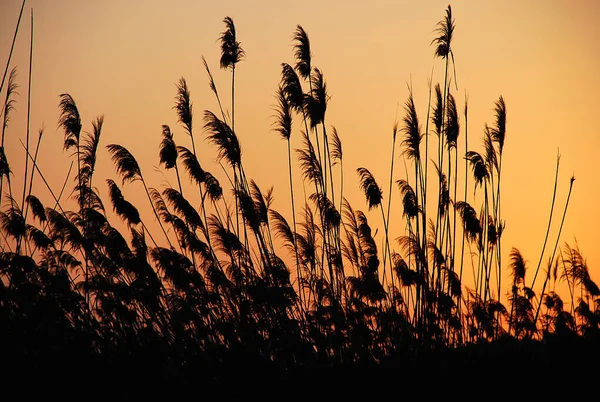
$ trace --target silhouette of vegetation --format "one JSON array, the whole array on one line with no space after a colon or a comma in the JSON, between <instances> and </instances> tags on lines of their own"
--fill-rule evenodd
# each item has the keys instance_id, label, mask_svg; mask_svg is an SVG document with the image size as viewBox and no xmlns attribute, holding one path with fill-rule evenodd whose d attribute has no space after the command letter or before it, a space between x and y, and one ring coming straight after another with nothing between
<instances>
[{"instance_id":1,"label":"silhouette of vegetation","mask_svg":"<svg viewBox=\"0 0 600 402\"><path fill-rule=\"evenodd\" d=\"M357 167L357 186L363 191L368 209L380 209L384 231L379 239L367 215L344 198L342 135L325 121L329 94L323 72L315 66L307 32L299 25L293 35L294 61L283 64L275 98L273 130L287 142L291 211L274 211L272 189L265 191L247 177L234 121L235 68L245 59L232 18L226 17L222 34L220 67L231 71L232 89L229 115L205 59L210 87L220 106L219 116L208 109L196 115L185 78L177 81L174 110L192 148L182 144L168 125L163 125L158 155L161 169L176 171L177 187L151 188L144 178L142 168L125 144L102 145L103 116L92 120L90 133L71 94L60 94L58 105L65 146L76 167L73 211L59 195L46 200L29 193L20 204L10 188L14 175L4 150L4 134L14 102L16 69L10 73L3 109L3 127L0 154L0 235L0 350L5 384L21 381L47 381L51 388L23 389L22 393L61 394L56 388L96 389L98 398L136 399L179 396L188 393L226 397L275 394L280 383L299 395L321 388L320 396L357 395L352 382L374 394L382 389L368 381L424 379L442 369L447 382L462 373L510 368L515 380L529 369L572 364L583 349L590 360L600 357L600 292L577 245L556 244L547 264L542 287L536 280L540 263L532 276L527 258L513 247L508 264L502 266L500 246L505 225L501 212L502 153L508 129L507 104L501 95L495 103L495 122L483 132L483 151L467 148L467 103L463 121L447 71L455 23L449 5L432 44L446 66L443 87L436 83L425 120L419 116L411 88L400 125L394 125L390 177L400 201L394 206L367 167ZM201 135L214 147L230 181L227 187L201 165L194 140ZM301 206L294 194L291 136L301 135L302 146L294 152L309 195ZM121 186L142 186L154 214L148 217L124 197ZM103 147L109 151L117 177L94 180L97 151ZM407 170L405 175L394 175L396 134ZM400 236L390 240L388 227L392 219L406 228ZM465 160L464 196L456 186L461 158ZM569 298L564 300L555 291L558 281L567 284ZM502 268L510 271L512 282L501 288ZM30 151L31 172L43 177ZM438 136L437 149L429 149L429 135ZM470 269L472 285L465 282ZM159 236L151 220L158 222ZM95 187L106 182L106 190Z\"/></svg>"}]
</instances>

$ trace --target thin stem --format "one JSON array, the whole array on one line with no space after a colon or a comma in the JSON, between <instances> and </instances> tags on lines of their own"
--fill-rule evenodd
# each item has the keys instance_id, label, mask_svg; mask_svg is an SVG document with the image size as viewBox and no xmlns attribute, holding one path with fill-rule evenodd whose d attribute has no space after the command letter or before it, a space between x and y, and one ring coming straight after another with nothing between
<instances>
[{"instance_id":1,"label":"thin stem","mask_svg":"<svg viewBox=\"0 0 600 402\"><path fill-rule=\"evenodd\" d=\"M570 181L570 185L568 194L560 225L552 255L549 262L548 272L545 279L540 296L540 300L537 307L532 330L536 330L536 328L539 312L541 307L546 286L549 279L551 270L551 266L555 256L556 250L558 246L563 226L567 212L570 199L575 178L573 176Z\"/></svg>"},{"instance_id":2,"label":"thin stem","mask_svg":"<svg viewBox=\"0 0 600 402\"><path fill-rule=\"evenodd\" d=\"M393 135L392 148L391 159L390 172L389 189L388 202L386 214L384 218L384 223L385 221L389 222L390 211L391 207L392 191L393 182L394 160L395 153L396 131L396 127L394 127ZM387 227L385 232L386 240L386 246L389 250L389 233ZM385 268L386 260L386 255L384 252L383 260ZM393 274L392 276L392 282L393 280Z\"/></svg>"},{"instance_id":3,"label":"thin stem","mask_svg":"<svg viewBox=\"0 0 600 402\"><path fill-rule=\"evenodd\" d=\"M62 214L66 216L65 212L61 205L60 206L59 200L55 195L44 176L38 166L35 160L32 155L28 153L29 158L31 158L33 162L32 163L35 168L42 179L44 183L60 209L62 213ZM70 165L69 171L70 173L73 163L75 162L71 162L71 167ZM24 149L26 147L25 146L21 140L18 141L20 141ZM63 188L64 190L64 185Z\"/></svg>"},{"instance_id":4,"label":"thin stem","mask_svg":"<svg viewBox=\"0 0 600 402\"><path fill-rule=\"evenodd\" d=\"M558 177L559 171L560 158L560 154L558 154L556 164L556 169L554 187L549 219L544 241L542 249L533 280L530 287L533 289L540 267L543 257L549 234L552 220L553 216L553 211L556 197Z\"/></svg>"},{"instance_id":5,"label":"thin stem","mask_svg":"<svg viewBox=\"0 0 600 402\"><path fill-rule=\"evenodd\" d=\"M31 21L30 42L29 65L28 84L27 105L26 138L26 154L28 154L29 153L30 125L31 99L31 87L32 67L34 23L33 16L33 7L31 10ZM27 179L28 175L29 159L26 155L25 157L25 169L23 183L23 190L22 194L21 211L25 210L25 200L27 189ZM20 253L21 243L22 239L20 235L17 241L16 253ZM26 216L24 216L25 221L26 223ZM36 158L37 156L37 148L36 150Z\"/></svg>"},{"instance_id":6,"label":"thin stem","mask_svg":"<svg viewBox=\"0 0 600 402\"><path fill-rule=\"evenodd\" d=\"M27 106L26 138L26 152L29 153L30 124L31 100L31 89L32 67L33 49L34 27L34 20L33 7L31 10L31 23L30 42L29 65L28 85ZM28 172L28 165L29 159L26 155L25 161L25 165L24 182L25 184L27 182ZM27 186L24 184L23 189L21 208L23 211L25 200Z\"/></svg>"},{"instance_id":7,"label":"thin stem","mask_svg":"<svg viewBox=\"0 0 600 402\"><path fill-rule=\"evenodd\" d=\"M466 235L465 231L466 227L465 223L463 223L463 230L461 250L461 260L459 276L459 280L462 284L464 261L464 256ZM465 93L465 106L464 110L465 124L465 155L468 151L468 99ZM467 202L468 192L468 161L465 157L464 196L464 202ZM461 297L459 294L459 303L458 301L459 312L463 305L460 302Z\"/></svg>"},{"instance_id":8,"label":"thin stem","mask_svg":"<svg viewBox=\"0 0 600 402\"><path fill-rule=\"evenodd\" d=\"M500 152L499 159L498 175L496 204L496 208L494 220L496 225L501 230L497 230L497 250L498 272L498 300L500 300L501 291L502 275L502 262L501 245L501 235L502 225L500 213L500 189L501 181L502 159L502 152Z\"/></svg>"},{"instance_id":9,"label":"thin stem","mask_svg":"<svg viewBox=\"0 0 600 402\"><path fill-rule=\"evenodd\" d=\"M232 66L232 81L231 96L232 100L231 109L232 107L231 126L232 130L235 134L235 62Z\"/></svg>"},{"instance_id":10,"label":"thin stem","mask_svg":"<svg viewBox=\"0 0 600 402\"><path fill-rule=\"evenodd\" d=\"M294 249L295 253L296 265L298 280L298 284L300 303L302 306L302 297L303 293L302 288L302 269L299 263L299 260L297 244L295 237L297 232L295 212L295 207L293 186L292 171L291 146L290 139L288 136L287 140L288 150L288 159L289 177L290 189L291 203L294 233Z\"/></svg>"},{"instance_id":11,"label":"thin stem","mask_svg":"<svg viewBox=\"0 0 600 402\"><path fill-rule=\"evenodd\" d=\"M388 238L388 222L386 219L383 207L380 203L380 209L381 211L384 228L386 235L386 239L384 253L383 277L383 283L381 284L385 284L385 281L387 277L386 275L386 271L385 256L389 254L390 260L390 266L391 266L391 252L389 243ZM394 284L393 271L390 276L391 277L392 287L394 287ZM391 268L390 269L392 272Z\"/></svg>"},{"instance_id":12,"label":"thin stem","mask_svg":"<svg viewBox=\"0 0 600 402\"><path fill-rule=\"evenodd\" d=\"M227 123L226 115L225 115L219 95L215 84L214 79L210 70L208 64L205 59L202 55L202 59L210 81L210 87L213 92L214 93L223 118L223 121Z\"/></svg>"},{"instance_id":13,"label":"thin stem","mask_svg":"<svg viewBox=\"0 0 600 402\"><path fill-rule=\"evenodd\" d=\"M13 38L12 42L11 47L7 61L1 84L0 85L0 92L2 91L4 83L6 78L13 52L15 43L19 28L23 10L25 4L25 0L23 0L18 19Z\"/></svg>"},{"instance_id":14,"label":"thin stem","mask_svg":"<svg viewBox=\"0 0 600 402\"><path fill-rule=\"evenodd\" d=\"M38 141L36 147L36 148L34 155L33 162L34 164L37 160L38 153L40 145L43 132L43 130L39 131ZM28 197L31 195L34 177L35 170L32 169L27 196ZM23 216L24 221L26 222L29 206L29 202L22 207L24 211Z\"/></svg>"}]
</instances>

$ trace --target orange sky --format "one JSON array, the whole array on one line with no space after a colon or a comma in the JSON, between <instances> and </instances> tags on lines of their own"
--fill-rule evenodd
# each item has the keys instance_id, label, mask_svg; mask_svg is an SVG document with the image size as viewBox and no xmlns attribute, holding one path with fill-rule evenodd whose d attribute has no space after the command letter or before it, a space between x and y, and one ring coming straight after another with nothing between
<instances>
[{"instance_id":1,"label":"orange sky","mask_svg":"<svg viewBox=\"0 0 600 402\"><path fill-rule=\"evenodd\" d=\"M57 129L59 94L67 92L75 98L87 131L96 115L106 115L96 176L101 195L106 195L105 178L117 178L105 146L113 142L123 145L135 155L149 184L161 189L166 179L156 171L162 123L170 125L179 144L189 146L174 112L175 81L184 76L189 83L199 128L203 109L218 111L200 59L204 55L213 71L219 90L226 95L230 87L230 73L218 69L220 49L217 39L224 27L223 18L231 15L247 57L236 69L236 130L242 143L245 172L265 190L271 185L275 186L276 209L289 217L287 146L271 128L275 91L279 82L281 62L293 63L291 36L297 24L303 25L311 40L314 65L323 71L331 97L327 114L327 124L336 126L344 146L345 195L356 209L368 210L358 186L357 167L368 167L388 195L391 133L399 103L398 120L408 94L407 85L411 81L420 118L425 123L427 103L427 82L433 66L435 82L443 82L443 60L433 58L432 40L436 23L442 18L448 1L288 1L120 1L28 0L11 65L19 68L20 97L8 128L6 150L17 179L23 175L20 139L25 140L30 7L35 9L35 36L30 130L35 139L39 128L45 127L39 164L53 188L59 190L69 166L68 155L62 152L63 132ZM573 244L576 238L596 281L600 280L600 252L595 231L600 224L598 158L600 135L595 97L600 93L600 3L595 1L457 1L451 2L457 26L453 43L459 91L454 93L462 110L466 90L469 98L469 142L479 151L484 124L493 124L493 103L502 94L508 107L508 125L503 164L503 217L508 221L503 240L504 262L512 246L519 248L534 270L540 255L550 207L557 150L562 156L555 214L545 261L552 250L572 173L576 180L561 240ZM0 5L0 62L6 63L21 0L4 0ZM215 162L215 148L200 140L202 165L226 182ZM124 187L124 195L134 201L141 188L136 184ZM33 192L49 202L49 195L39 181ZM151 220L144 198L135 203ZM373 227L381 226L379 213L369 217ZM391 228L395 233L404 229L399 217ZM292 147L300 147L299 131L292 136ZM395 179L403 176L404 167L399 159ZM399 191L394 187L393 197L399 202ZM296 183L300 176L296 165Z\"/></svg>"}]
</instances>

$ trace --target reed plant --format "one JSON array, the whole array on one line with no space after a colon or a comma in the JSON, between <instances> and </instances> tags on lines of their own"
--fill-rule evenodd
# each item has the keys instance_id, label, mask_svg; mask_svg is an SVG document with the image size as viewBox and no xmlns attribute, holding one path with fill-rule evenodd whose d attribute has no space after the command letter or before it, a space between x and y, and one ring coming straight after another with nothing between
<instances>
[{"instance_id":1,"label":"reed plant","mask_svg":"<svg viewBox=\"0 0 600 402\"><path fill-rule=\"evenodd\" d=\"M425 121L419 117L417 98L410 87L400 124L393 127L389 194L385 194L365 162L357 170L357 187L364 193L367 213L344 198L342 136L325 120L330 91L322 71L314 65L308 34L300 25L293 34L293 61L283 62L275 96L274 131L286 141L291 202L286 212L273 209L274 190L265 191L247 176L235 124L235 69L244 56L232 18L224 18L220 66L231 71L231 101L221 96L207 62L203 60L220 112L203 110L196 125L191 92L184 77L176 83L174 109L185 135L182 139L164 123L158 144L159 168L174 171L178 185L153 188L145 181L141 165L124 144L102 144L103 115L93 119L88 133L74 98L68 93L59 95L60 127L64 132L64 150L71 153L76 170L74 190L76 210L63 209L62 192L48 201L32 192L34 177L45 177L36 162L42 130L33 156L25 145L31 173L26 166L23 203L16 202L11 185L14 176L4 149L4 135L15 100L17 77L14 68L9 77L2 109L3 127L0 154L0 234L0 351L13 379L32 366L33 375L59 378L47 371L53 358L88 369L75 375L81 385L99 381L108 386L124 383L122 376L149 384L157 380L168 390L197 382L218 388L221 395L242 393L240 384L269 387L269 380L258 373L270 371L280 379L302 378L308 368L394 367L406 374L453 364L463 367L473 360L493 367L488 357L501 350L522 361L535 358L541 364L551 358L536 355L550 338L566 349L576 342L594 341L596 357L600 351L600 292L578 247L559 243L573 185L573 177L557 237L542 285L535 287L540 264L529 282L527 259L514 247L504 268L501 245L505 225L501 211L502 158L507 129L507 104L501 95L494 102L495 121L482 132L483 151L469 148L466 98L463 116L448 71L455 22L449 5L432 44L445 65L443 86L431 82ZM229 181L225 186L201 164L195 143L201 138L212 145ZM154 215L146 216L124 196L123 187L142 186ZM100 148L108 149L117 177L93 180ZM380 209L384 240L380 249L367 211ZM554 289L558 281L568 284L570 310ZM293 183L300 179L309 193L301 205ZM391 240L390 222L405 229L399 236ZM464 161L464 192L458 188L460 161ZM503 270L509 270L513 282L503 288ZM293 151L289 138L301 137L302 145ZM393 168L399 158L406 167L403 175ZM223 388L232 377L237 387ZM438 138L437 144L427 139L433 132ZM518 346L531 341L529 350ZM106 182L105 192L95 186ZM473 286L464 284L469 275Z\"/></svg>"}]
</instances>

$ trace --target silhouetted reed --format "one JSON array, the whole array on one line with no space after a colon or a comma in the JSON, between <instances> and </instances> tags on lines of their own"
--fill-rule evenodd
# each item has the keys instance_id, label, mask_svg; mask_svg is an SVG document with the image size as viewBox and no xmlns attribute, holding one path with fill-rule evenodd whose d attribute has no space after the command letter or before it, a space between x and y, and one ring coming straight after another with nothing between
<instances>
[{"instance_id":1,"label":"silhouetted reed","mask_svg":"<svg viewBox=\"0 0 600 402\"><path fill-rule=\"evenodd\" d=\"M541 289L534 290L539 264L530 282L526 257L513 247L507 267L513 282L503 289L501 191L502 156L507 129L505 100L501 95L495 103L495 123L483 131L483 152L467 148L467 101L462 122L456 97L448 84L448 62L455 25L449 5L435 37L435 54L445 61L444 86L431 86L424 132L411 87L405 103L401 125L393 128L390 186L400 197L394 206L366 166L357 168L358 186L364 194L368 210L380 208L383 227L383 249L379 249L371 221L344 197L342 139L334 126L327 136L326 110L329 96L323 72L314 65L307 32L299 25L293 35L295 62L284 63L275 98L274 129L287 143L291 212L273 210L273 190L264 191L246 175L235 125L235 67L244 57L232 18L225 17L226 30L221 34L221 68L232 70L230 115L204 58L210 88L218 100L220 115L204 109L200 126L194 123L191 93L183 77L176 84L175 109L192 149L178 143L171 127L163 124L158 155L161 168L175 171L178 187L150 188L134 155L123 144L106 145L122 186L142 185L155 216L145 217L124 195L116 180L103 178L108 187L104 196L93 182L104 117L95 118L88 133L74 98L62 93L58 103L65 151L73 151L76 171L74 193L77 210L64 210L59 197L45 201L32 194L33 173L23 206L13 198L8 156L4 150L4 134L14 102L16 70L11 71L4 101L2 143L0 150L0 231L3 237L0 258L0 345L5 367L13 367L12 379L31 367L30 376L59 378L47 369L53 359L78 368L74 379L81 385L96 383L116 390L125 384L121 376L145 383L138 396L150 394L149 384L161 384L157 392L176 393L196 382L207 384L198 392L236 395L245 386L269 387L268 382L281 380L300 385L309 368L348 369L392 367L408 376L450 365L456 370L478 364L490 369L497 364L549 363L537 354L552 340L557 349L596 342L589 352L599 356L600 292L577 245L559 247L560 228ZM200 162L194 139L200 135L214 147L230 182L226 189ZM291 135L300 135L303 143L294 153L308 194L303 205L295 204ZM396 175L394 168L397 133L406 169L406 175ZM570 310L554 290L558 280L568 284ZM457 188L460 158L465 158L464 195ZM389 222L402 223L404 230L396 239L390 239ZM428 138L433 132L439 139L435 150L430 150ZM109 221L107 198L119 222ZM152 218L158 222L162 237L155 238ZM560 227L565 219L573 183L572 179ZM26 149L34 171L40 141L33 157ZM297 129L292 123L296 116L304 125ZM459 144L460 135L465 135L464 149ZM339 164L339 177L332 169Z\"/></svg>"}]
</instances>

